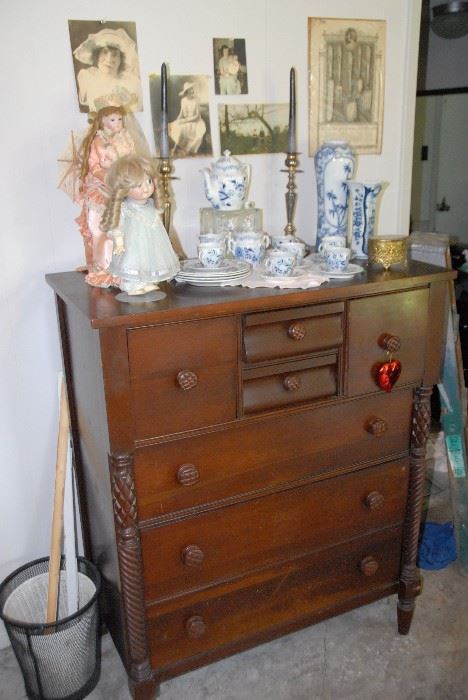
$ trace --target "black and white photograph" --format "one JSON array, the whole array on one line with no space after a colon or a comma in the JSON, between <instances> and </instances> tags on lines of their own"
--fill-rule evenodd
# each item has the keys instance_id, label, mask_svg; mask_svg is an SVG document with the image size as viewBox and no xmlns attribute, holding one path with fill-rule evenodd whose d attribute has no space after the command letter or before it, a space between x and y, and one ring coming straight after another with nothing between
<instances>
[{"instance_id":1,"label":"black and white photograph","mask_svg":"<svg viewBox=\"0 0 468 700\"><path fill-rule=\"evenodd\" d=\"M111 105L124 107L129 112L142 111L142 96L135 22L69 20L69 30L80 112L94 112Z\"/></svg>"},{"instance_id":2,"label":"black and white photograph","mask_svg":"<svg viewBox=\"0 0 468 700\"><path fill-rule=\"evenodd\" d=\"M170 156L175 159L212 155L212 144L209 112L208 75L175 75L167 77L167 97L168 129ZM161 93L161 77L157 74L150 74L150 92L152 119L156 146L158 150L160 141Z\"/></svg>"},{"instance_id":3,"label":"black and white photograph","mask_svg":"<svg viewBox=\"0 0 468 700\"><path fill-rule=\"evenodd\" d=\"M218 113L220 133L221 152L228 150L234 154L259 154L285 152L287 151L289 104L218 104Z\"/></svg>"},{"instance_id":4,"label":"black and white photograph","mask_svg":"<svg viewBox=\"0 0 468 700\"><path fill-rule=\"evenodd\" d=\"M236 95L248 93L247 66L245 39L235 38L213 38L213 51L215 86L215 95Z\"/></svg>"}]
</instances>

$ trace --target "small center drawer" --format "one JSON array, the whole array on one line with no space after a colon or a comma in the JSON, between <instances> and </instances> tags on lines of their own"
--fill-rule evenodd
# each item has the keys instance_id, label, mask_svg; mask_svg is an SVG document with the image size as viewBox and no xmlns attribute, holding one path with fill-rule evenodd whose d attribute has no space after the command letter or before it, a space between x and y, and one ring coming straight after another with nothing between
<instances>
[{"instance_id":1,"label":"small center drawer","mask_svg":"<svg viewBox=\"0 0 468 700\"><path fill-rule=\"evenodd\" d=\"M344 302L337 302L306 307L253 314L247 315L244 320L243 349L245 363L255 363L307 354L341 346L343 341L343 318Z\"/></svg>"},{"instance_id":2,"label":"small center drawer","mask_svg":"<svg viewBox=\"0 0 468 700\"><path fill-rule=\"evenodd\" d=\"M316 357L305 360L245 370L243 377L243 408L245 414L274 409L280 407L337 395L338 391L338 358L337 353L331 353L324 356Z\"/></svg>"}]
</instances>

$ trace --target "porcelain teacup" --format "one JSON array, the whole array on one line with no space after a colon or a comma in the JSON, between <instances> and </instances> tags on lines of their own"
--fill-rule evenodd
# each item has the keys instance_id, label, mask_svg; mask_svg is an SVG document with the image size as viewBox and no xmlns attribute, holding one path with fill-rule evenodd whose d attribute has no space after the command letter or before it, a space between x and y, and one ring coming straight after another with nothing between
<instances>
[{"instance_id":1,"label":"porcelain teacup","mask_svg":"<svg viewBox=\"0 0 468 700\"><path fill-rule=\"evenodd\" d=\"M344 272L348 266L351 254L351 249L343 246L332 246L326 248L324 254L325 268L331 272Z\"/></svg>"},{"instance_id":2,"label":"porcelain teacup","mask_svg":"<svg viewBox=\"0 0 468 700\"><path fill-rule=\"evenodd\" d=\"M269 251L265 259L264 264L265 268L269 275L285 277L292 275L296 264L296 253L286 250L278 249L274 249Z\"/></svg>"},{"instance_id":3,"label":"porcelain teacup","mask_svg":"<svg viewBox=\"0 0 468 700\"><path fill-rule=\"evenodd\" d=\"M207 243L215 245L221 245L225 246L225 238L224 234L216 233L200 233L199 236L199 244Z\"/></svg>"},{"instance_id":4,"label":"porcelain teacup","mask_svg":"<svg viewBox=\"0 0 468 700\"><path fill-rule=\"evenodd\" d=\"M266 249L269 244L269 237L267 234L251 232L232 233L228 243L228 247L236 259L242 260L248 262L255 267L261 263L265 255Z\"/></svg>"},{"instance_id":5,"label":"porcelain teacup","mask_svg":"<svg viewBox=\"0 0 468 700\"><path fill-rule=\"evenodd\" d=\"M282 250L286 250L292 252L296 255L296 259L297 265L301 265L305 256L306 248L305 243L292 236L282 237L289 239L279 244L276 249Z\"/></svg>"},{"instance_id":6,"label":"porcelain teacup","mask_svg":"<svg viewBox=\"0 0 468 700\"><path fill-rule=\"evenodd\" d=\"M346 247L347 243L346 236L339 234L335 234L324 237L318 247L318 253L325 257L325 249L332 247Z\"/></svg>"},{"instance_id":7,"label":"porcelain teacup","mask_svg":"<svg viewBox=\"0 0 468 700\"><path fill-rule=\"evenodd\" d=\"M290 242L293 237L290 235L278 235L276 236L272 236L271 239L271 245L273 249L277 249Z\"/></svg>"},{"instance_id":8,"label":"porcelain teacup","mask_svg":"<svg viewBox=\"0 0 468 700\"><path fill-rule=\"evenodd\" d=\"M200 243L198 246L198 258L203 267L212 268L218 268L223 262L225 254L225 248L224 244L208 243Z\"/></svg>"}]
</instances>

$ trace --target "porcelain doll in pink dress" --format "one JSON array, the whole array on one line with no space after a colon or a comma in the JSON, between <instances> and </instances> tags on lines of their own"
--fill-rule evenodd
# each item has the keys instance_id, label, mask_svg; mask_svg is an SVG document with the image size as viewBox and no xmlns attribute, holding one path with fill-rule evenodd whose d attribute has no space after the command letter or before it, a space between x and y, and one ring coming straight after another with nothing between
<instances>
[{"instance_id":1,"label":"porcelain doll in pink dress","mask_svg":"<svg viewBox=\"0 0 468 700\"><path fill-rule=\"evenodd\" d=\"M109 106L99 109L81 146L80 196L78 200L81 206L81 212L76 220L83 237L87 270L86 282L94 286L107 287L118 282L108 270L112 257L112 242L101 228L101 220L109 195L109 191L105 182L105 176L111 165L120 157L135 153L135 142L125 126L125 109L118 106Z\"/></svg>"}]
</instances>

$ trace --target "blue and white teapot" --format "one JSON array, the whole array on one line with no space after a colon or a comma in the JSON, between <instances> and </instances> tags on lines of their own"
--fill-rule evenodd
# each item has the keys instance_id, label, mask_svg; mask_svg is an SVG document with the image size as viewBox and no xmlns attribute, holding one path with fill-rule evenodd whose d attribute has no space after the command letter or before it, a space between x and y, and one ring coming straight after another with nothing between
<instances>
[{"instance_id":1,"label":"blue and white teapot","mask_svg":"<svg viewBox=\"0 0 468 700\"><path fill-rule=\"evenodd\" d=\"M224 210L237 210L243 208L247 195L250 179L250 165L243 164L236 158L231 156L230 151L226 150L223 155L213 164L211 170L207 167L202 171L204 178L206 197L215 209Z\"/></svg>"}]
</instances>

